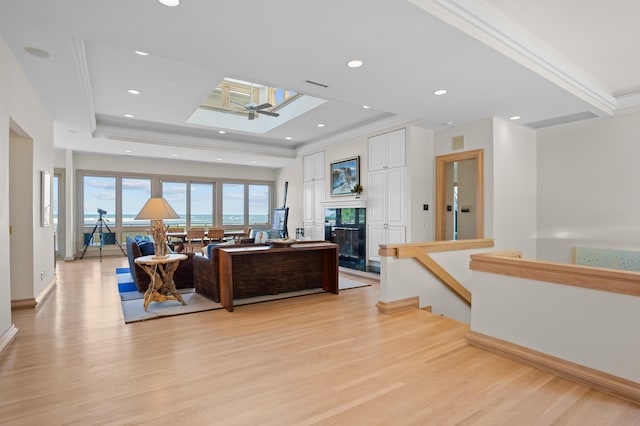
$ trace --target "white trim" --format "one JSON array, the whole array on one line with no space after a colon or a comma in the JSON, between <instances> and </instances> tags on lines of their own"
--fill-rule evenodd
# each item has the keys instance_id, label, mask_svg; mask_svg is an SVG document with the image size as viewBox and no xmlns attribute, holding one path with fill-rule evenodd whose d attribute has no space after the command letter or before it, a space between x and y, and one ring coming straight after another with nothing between
<instances>
[{"instance_id":1,"label":"white trim","mask_svg":"<svg viewBox=\"0 0 640 426\"><path fill-rule=\"evenodd\" d=\"M367 208L367 199L356 199L336 200L332 199L330 200L320 201L321 208Z\"/></svg>"},{"instance_id":2,"label":"white trim","mask_svg":"<svg viewBox=\"0 0 640 426\"><path fill-rule=\"evenodd\" d=\"M408 0L413 4L493 48L531 70L553 82L597 108L608 115L612 115L618 107L618 102L608 91L585 75L579 72L567 61L553 54L549 50L522 31L518 30L512 25L492 13L484 6L476 0Z\"/></svg>"},{"instance_id":3,"label":"white trim","mask_svg":"<svg viewBox=\"0 0 640 426\"><path fill-rule=\"evenodd\" d=\"M12 325L4 332L2 336L0 336L0 352L2 352L7 345L11 342L17 333L18 332L18 328L16 328L14 324L10 324Z\"/></svg>"},{"instance_id":4,"label":"white trim","mask_svg":"<svg viewBox=\"0 0 640 426\"><path fill-rule=\"evenodd\" d=\"M45 299L47 299L51 292L55 287L57 283L57 277L54 276L54 277L36 297L35 299L37 304L36 306L39 307L41 303L43 303Z\"/></svg>"},{"instance_id":5,"label":"white trim","mask_svg":"<svg viewBox=\"0 0 640 426\"><path fill-rule=\"evenodd\" d=\"M72 43L72 51L78 77L86 105L91 132L96 131L96 121L93 96L92 91L88 63L86 55L86 50L84 40L82 37L73 37L71 41Z\"/></svg>"}]
</instances>

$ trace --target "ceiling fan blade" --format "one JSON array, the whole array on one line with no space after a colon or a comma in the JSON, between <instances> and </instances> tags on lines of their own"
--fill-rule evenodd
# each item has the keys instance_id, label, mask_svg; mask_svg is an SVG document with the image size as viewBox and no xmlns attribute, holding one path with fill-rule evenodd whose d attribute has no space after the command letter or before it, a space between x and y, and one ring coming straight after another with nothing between
<instances>
[{"instance_id":1,"label":"ceiling fan blade","mask_svg":"<svg viewBox=\"0 0 640 426\"><path fill-rule=\"evenodd\" d=\"M262 114L275 117L279 117L280 114L271 112L269 111L262 111L262 110L258 112L261 114Z\"/></svg>"},{"instance_id":2,"label":"ceiling fan blade","mask_svg":"<svg viewBox=\"0 0 640 426\"><path fill-rule=\"evenodd\" d=\"M271 108L273 106L269 103L263 103L263 104L253 107L253 109L259 110L267 108Z\"/></svg>"},{"instance_id":3,"label":"ceiling fan blade","mask_svg":"<svg viewBox=\"0 0 640 426\"><path fill-rule=\"evenodd\" d=\"M242 107L243 109L248 110L247 105L244 105L234 101L230 101L230 103L235 104Z\"/></svg>"}]
</instances>

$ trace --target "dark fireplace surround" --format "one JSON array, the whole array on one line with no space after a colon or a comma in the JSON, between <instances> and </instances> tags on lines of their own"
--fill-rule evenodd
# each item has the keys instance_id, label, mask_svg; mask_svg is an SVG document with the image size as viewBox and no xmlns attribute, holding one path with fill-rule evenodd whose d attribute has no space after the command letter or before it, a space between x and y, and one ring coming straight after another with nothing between
<instances>
[{"instance_id":1,"label":"dark fireplace surround","mask_svg":"<svg viewBox=\"0 0 640 426\"><path fill-rule=\"evenodd\" d=\"M338 255L339 266L356 270L363 271L367 270L366 259L366 207L336 206L328 205L324 206L325 228L325 240L331 241L339 246Z\"/></svg>"}]
</instances>

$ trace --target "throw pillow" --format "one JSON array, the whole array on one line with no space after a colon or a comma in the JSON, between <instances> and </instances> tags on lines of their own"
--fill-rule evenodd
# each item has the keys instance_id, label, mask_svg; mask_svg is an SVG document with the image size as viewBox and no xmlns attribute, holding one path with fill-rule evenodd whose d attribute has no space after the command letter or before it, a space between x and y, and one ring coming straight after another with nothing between
<instances>
[{"instance_id":1,"label":"throw pillow","mask_svg":"<svg viewBox=\"0 0 640 426\"><path fill-rule=\"evenodd\" d=\"M154 247L154 243L149 241L142 241L138 243L138 245L143 256L149 255L153 255L155 254Z\"/></svg>"}]
</instances>

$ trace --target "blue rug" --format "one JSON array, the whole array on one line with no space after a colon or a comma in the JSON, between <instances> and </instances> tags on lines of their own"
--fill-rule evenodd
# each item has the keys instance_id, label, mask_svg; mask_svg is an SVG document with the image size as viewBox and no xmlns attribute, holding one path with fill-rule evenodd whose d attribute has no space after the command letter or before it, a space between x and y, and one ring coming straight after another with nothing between
<instances>
[{"instance_id":1,"label":"blue rug","mask_svg":"<svg viewBox=\"0 0 640 426\"><path fill-rule=\"evenodd\" d=\"M129 268L116 268L116 273L119 293L131 292L138 291L136 286L131 276Z\"/></svg>"}]
</instances>

